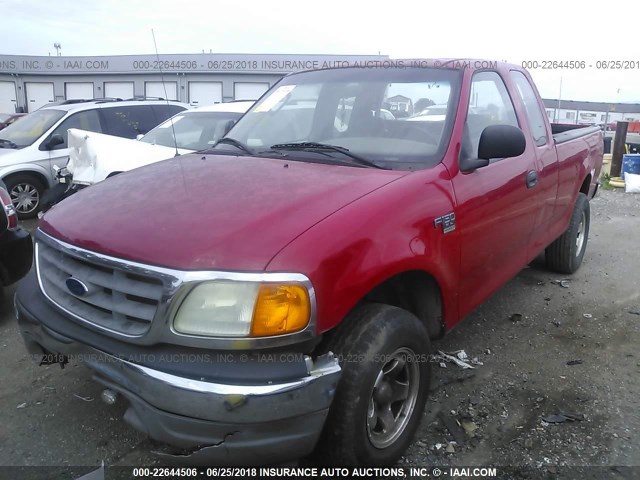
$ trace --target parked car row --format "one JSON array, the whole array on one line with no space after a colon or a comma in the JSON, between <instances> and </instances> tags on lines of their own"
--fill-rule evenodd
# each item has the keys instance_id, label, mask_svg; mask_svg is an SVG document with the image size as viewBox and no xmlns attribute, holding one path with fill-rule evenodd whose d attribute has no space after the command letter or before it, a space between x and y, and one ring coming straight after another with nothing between
<instances>
[{"instance_id":1,"label":"parked car row","mask_svg":"<svg viewBox=\"0 0 640 480\"><path fill-rule=\"evenodd\" d=\"M68 129L68 135L70 152L68 164L56 173L60 183L51 188L43 197L41 208L43 212L65 198L88 186L123 172L179 155L210 148L219 140L254 102L250 101L239 101L194 108L179 113L154 128L145 135L140 134L136 141L77 129Z\"/></svg>"},{"instance_id":2,"label":"parked car row","mask_svg":"<svg viewBox=\"0 0 640 480\"><path fill-rule=\"evenodd\" d=\"M119 173L177 155L210 148L254 102L246 101L218 104L186 111L169 103L170 110L166 110L167 102L159 105L146 103L130 105L118 99L64 101L39 109L22 127L10 130L0 144L8 152L29 146L15 143L18 138L36 137L40 133L39 138L32 143L47 137L44 143L52 146L49 150L65 150L69 154L66 162L62 151L56 154L65 165L62 169L53 161L49 166L41 160L16 162L14 157L12 162L0 163L0 168L12 166L12 172L7 176L10 183L9 188L0 179L0 287L17 281L29 271L32 261L31 236L18 227L19 218L30 218L33 211L45 210L78 190ZM46 172L51 167L60 183L54 183L52 188L43 191L36 187L36 175L41 166ZM102 127L101 119L115 134L118 130L109 119L113 114L120 116L127 114L122 120L130 129L119 127L122 137L95 132ZM160 118L175 109L181 112L165 121L146 134L138 133L136 141L126 138L151 127ZM56 123L46 120L59 116L61 112L52 112L56 107L81 105L85 108L70 108ZM111 101L107 111L99 111L89 105L101 105ZM151 111L156 113L152 121L146 116ZM99 119L92 125L86 118ZM80 126L85 130L65 127ZM115 104L119 108L110 110ZM36 127L40 132L33 132Z\"/></svg>"},{"instance_id":3,"label":"parked car row","mask_svg":"<svg viewBox=\"0 0 640 480\"><path fill-rule=\"evenodd\" d=\"M34 218L39 212L41 195L56 183L56 171L67 164L70 151L67 139L67 130L74 128L132 139L141 134L145 134L157 125L175 114L186 109L188 105L176 102L158 101L112 101L108 99L76 103L69 103L43 108L27 115L19 121L0 131L0 177L6 185L20 219Z\"/></svg>"},{"instance_id":4,"label":"parked car row","mask_svg":"<svg viewBox=\"0 0 640 480\"><path fill-rule=\"evenodd\" d=\"M181 459L220 464L275 464L316 453L317 459L337 465L389 465L401 458L419 426L430 390L432 342L441 337L543 251L550 269L570 275L583 264L590 226L589 200L596 194L603 155L602 131L597 127L562 131L549 124L544 106L529 74L518 66L496 62L494 70L469 68L478 62L423 61L420 68L338 68L298 72L282 78L228 130L227 123L205 135L203 129L181 129L197 119L188 111L148 135L164 155L207 146L195 154L184 154L100 180L128 166L127 148L113 142L115 155L97 151L109 143L102 136L72 131L70 144L79 154L71 161L72 182L98 183L64 199L43 215L35 235L36 269L17 286L16 305L19 328L28 351L42 363L66 363L68 355L81 356L105 389L103 399L126 402L125 421L152 438L179 448ZM433 106L410 119L404 106L420 102Z\"/></svg>"}]
</instances>

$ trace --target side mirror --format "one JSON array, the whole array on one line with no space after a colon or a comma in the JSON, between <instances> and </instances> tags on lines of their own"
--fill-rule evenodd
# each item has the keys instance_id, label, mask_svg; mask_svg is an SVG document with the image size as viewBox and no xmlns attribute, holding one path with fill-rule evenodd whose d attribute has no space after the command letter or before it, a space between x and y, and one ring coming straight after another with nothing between
<instances>
[{"instance_id":1,"label":"side mirror","mask_svg":"<svg viewBox=\"0 0 640 480\"><path fill-rule=\"evenodd\" d=\"M470 172L488 165L491 159L516 157L524 153L526 146L526 140L524 134L520 128L509 125L492 125L485 128L482 132L479 143L478 152L478 158L461 159L460 164L460 170L464 172Z\"/></svg>"},{"instance_id":2,"label":"side mirror","mask_svg":"<svg viewBox=\"0 0 640 480\"><path fill-rule=\"evenodd\" d=\"M46 143L45 147L49 150L50 150L57 146L65 143L64 138L59 134L53 134Z\"/></svg>"}]
</instances>

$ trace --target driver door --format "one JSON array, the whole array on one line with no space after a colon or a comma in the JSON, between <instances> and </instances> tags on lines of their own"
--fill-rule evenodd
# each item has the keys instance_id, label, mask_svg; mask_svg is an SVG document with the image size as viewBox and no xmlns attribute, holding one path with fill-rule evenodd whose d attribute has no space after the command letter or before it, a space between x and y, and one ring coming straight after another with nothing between
<instances>
[{"instance_id":1,"label":"driver door","mask_svg":"<svg viewBox=\"0 0 640 480\"><path fill-rule=\"evenodd\" d=\"M536 158L528 138L525 152L517 157L491 160L490 164L471 172L457 172L452 180L457 201L456 218L461 237L460 282L460 313L464 316L486 299L486 297L515 275L525 265L528 244L534 225L536 205L536 188L527 188L527 172L536 168ZM500 75L493 71L483 71L474 73L460 157L478 158L478 145L483 129L490 125L505 124L520 127L511 98Z\"/></svg>"}]
</instances>

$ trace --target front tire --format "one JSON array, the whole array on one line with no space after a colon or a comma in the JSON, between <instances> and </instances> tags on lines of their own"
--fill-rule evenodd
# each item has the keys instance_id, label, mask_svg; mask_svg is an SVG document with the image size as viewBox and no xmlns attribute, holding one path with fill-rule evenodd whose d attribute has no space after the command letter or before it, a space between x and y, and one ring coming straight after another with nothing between
<instances>
[{"instance_id":1,"label":"front tire","mask_svg":"<svg viewBox=\"0 0 640 480\"><path fill-rule=\"evenodd\" d=\"M329 348L337 355L342 367L342 375L328 417L320 450L323 460L335 465L347 466L360 465L389 465L398 461L410 443L420 423L430 386L431 374L430 354L431 350L427 329L419 319L405 310L387 305L370 303L357 307L345 321L344 330L337 333L333 343Z\"/></svg>"},{"instance_id":2,"label":"front tire","mask_svg":"<svg viewBox=\"0 0 640 480\"><path fill-rule=\"evenodd\" d=\"M30 174L21 173L12 175L5 179L5 183L10 196L19 218L22 220L36 217L41 205L41 196L45 190L45 186L40 179Z\"/></svg>"},{"instance_id":3,"label":"front tire","mask_svg":"<svg viewBox=\"0 0 640 480\"><path fill-rule=\"evenodd\" d=\"M588 238L590 223L590 209L589 202L585 194L579 192L574 209L569 225L568 229L545 250L545 255L547 267L553 271L561 273L571 274L578 270L582 262L586 249Z\"/></svg>"}]
</instances>

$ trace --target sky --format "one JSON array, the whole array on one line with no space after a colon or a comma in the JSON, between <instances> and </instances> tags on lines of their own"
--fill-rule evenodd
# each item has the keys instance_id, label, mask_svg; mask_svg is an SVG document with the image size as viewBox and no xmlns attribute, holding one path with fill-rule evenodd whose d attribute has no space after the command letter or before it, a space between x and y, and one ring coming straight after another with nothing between
<instances>
[{"instance_id":1,"label":"sky","mask_svg":"<svg viewBox=\"0 0 640 480\"><path fill-rule=\"evenodd\" d=\"M636 3L625 0L594 6L586 2L537 0L525 3L499 0L411 1L380 2L376 0L357 2L341 0L289 1L219 0L179 2L174 0L100 0L96 2L24 0L2 0L3 20L0 32L0 54L55 55L54 43L61 43L63 56L88 55L155 54L151 28L154 32L160 54L213 52L218 53L381 54L396 58L477 58L508 61L517 64L527 61L585 61L586 69L529 69L543 97L606 102L640 102L640 46L632 37L632 26L623 26L625 15L636 16ZM633 60L635 69L605 70L596 68L598 61Z\"/></svg>"}]
</instances>

